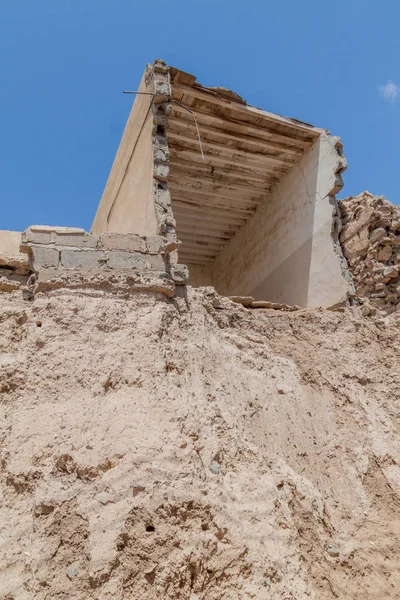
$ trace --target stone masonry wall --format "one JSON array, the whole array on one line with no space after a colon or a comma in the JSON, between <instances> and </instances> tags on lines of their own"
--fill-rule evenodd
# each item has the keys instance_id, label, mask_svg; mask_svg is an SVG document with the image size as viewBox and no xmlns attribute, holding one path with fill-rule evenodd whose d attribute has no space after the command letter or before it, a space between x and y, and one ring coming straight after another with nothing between
<instances>
[{"instance_id":1,"label":"stone masonry wall","mask_svg":"<svg viewBox=\"0 0 400 600\"><path fill-rule=\"evenodd\" d=\"M363 313L368 314L378 311L388 314L395 311L400 311L400 207L393 205L382 196L375 196L366 191L358 196L339 201L339 209L341 214L342 226L339 238L345 258L346 257L355 287L356 302L363 305Z\"/></svg>"},{"instance_id":2,"label":"stone masonry wall","mask_svg":"<svg viewBox=\"0 0 400 600\"><path fill-rule=\"evenodd\" d=\"M78 228L40 226L30 226L21 236L21 251L29 255L30 270L35 276L35 282L43 282L56 279L62 276L71 276L81 273L87 275L93 273L106 275L112 272L126 274L136 273L169 280L174 284L184 284L188 277L188 269L183 265L171 264L170 253L176 249L176 244L161 236L144 237L134 234L103 233L97 236Z\"/></svg>"},{"instance_id":3,"label":"stone masonry wall","mask_svg":"<svg viewBox=\"0 0 400 600\"><path fill-rule=\"evenodd\" d=\"M178 259L177 247L176 222L173 215L167 179L169 174L170 155L168 146L167 135L168 118L171 112L171 88L169 68L164 61L157 59L153 65L148 65L146 75L146 81L149 89L153 96L152 108L153 122L152 142L153 146L153 188L155 207L158 224L158 233L167 238L168 242L176 244L175 249L171 251L170 263L177 263Z\"/></svg>"}]
</instances>

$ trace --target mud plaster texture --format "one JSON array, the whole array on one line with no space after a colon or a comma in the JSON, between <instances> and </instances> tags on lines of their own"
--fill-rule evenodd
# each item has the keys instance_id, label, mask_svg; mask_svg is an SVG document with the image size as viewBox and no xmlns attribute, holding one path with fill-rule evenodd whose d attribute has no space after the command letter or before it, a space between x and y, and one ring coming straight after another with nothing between
<instances>
[{"instance_id":1,"label":"mud plaster texture","mask_svg":"<svg viewBox=\"0 0 400 600\"><path fill-rule=\"evenodd\" d=\"M362 317L359 309L284 311L248 308L216 295L212 288L188 289L187 298L170 299L149 291L121 297L109 289L50 289L25 302L19 292L0 294L1 507L0 597L9 600L87 599L274 600L399 598L400 472L399 312L382 318Z\"/></svg>"},{"instance_id":2,"label":"mud plaster texture","mask_svg":"<svg viewBox=\"0 0 400 600\"><path fill-rule=\"evenodd\" d=\"M342 226L339 238L344 255L347 259L349 270L355 286L355 294L358 304L363 305L363 314L381 313L388 314L400 309L400 208L392 204L384 196L375 196L366 191L355 197L350 197L339 202L339 209L341 214Z\"/></svg>"}]
</instances>

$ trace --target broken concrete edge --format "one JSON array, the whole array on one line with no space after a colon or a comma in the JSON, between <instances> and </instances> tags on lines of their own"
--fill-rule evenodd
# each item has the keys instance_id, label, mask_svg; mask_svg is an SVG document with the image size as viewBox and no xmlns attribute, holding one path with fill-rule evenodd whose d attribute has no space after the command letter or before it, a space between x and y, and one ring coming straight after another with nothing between
<instances>
[{"instance_id":1,"label":"broken concrete edge","mask_svg":"<svg viewBox=\"0 0 400 600\"><path fill-rule=\"evenodd\" d=\"M343 252L339 236L342 229L341 213L339 207L339 202L335 196L342 190L344 184L342 175L347 168L347 160L343 151L343 144L339 136L330 136L330 140L337 155L337 166L334 175L334 183L332 188L329 192L326 199L332 207L331 241L333 246L334 252L339 262L340 269L347 286L346 298L334 304L337 306L343 305L351 306L355 293L355 286L349 269L348 264Z\"/></svg>"}]
</instances>

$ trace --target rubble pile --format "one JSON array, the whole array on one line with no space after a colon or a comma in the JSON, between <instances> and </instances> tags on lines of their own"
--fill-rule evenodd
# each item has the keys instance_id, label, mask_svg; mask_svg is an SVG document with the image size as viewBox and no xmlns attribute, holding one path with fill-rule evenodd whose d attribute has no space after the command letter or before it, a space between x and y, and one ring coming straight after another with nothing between
<instances>
[{"instance_id":1,"label":"rubble pile","mask_svg":"<svg viewBox=\"0 0 400 600\"><path fill-rule=\"evenodd\" d=\"M348 262L350 272L354 281L356 301L363 305L363 314L370 314L378 311L388 314L400 309L400 208L391 204L384 196L375 196L366 191L355 197L350 197L339 202L342 219L342 229L340 235L340 241L344 255Z\"/></svg>"}]
</instances>

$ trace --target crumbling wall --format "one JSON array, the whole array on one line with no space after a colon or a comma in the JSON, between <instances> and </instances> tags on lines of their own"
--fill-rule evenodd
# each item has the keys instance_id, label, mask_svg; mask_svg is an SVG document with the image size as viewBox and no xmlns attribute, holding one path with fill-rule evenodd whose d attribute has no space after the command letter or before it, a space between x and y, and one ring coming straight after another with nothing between
<instances>
[{"instance_id":1,"label":"crumbling wall","mask_svg":"<svg viewBox=\"0 0 400 600\"><path fill-rule=\"evenodd\" d=\"M21 249L30 255L32 271L37 272L39 280L49 280L63 270L127 270L150 271L161 273L168 273L169 269L168 258L168 248L166 239L159 236L142 237L135 234L104 233L98 236L88 233L84 230L79 228L36 226L31 226L22 235L22 242Z\"/></svg>"},{"instance_id":2,"label":"crumbling wall","mask_svg":"<svg viewBox=\"0 0 400 600\"><path fill-rule=\"evenodd\" d=\"M382 196L375 196L366 191L358 196L339 201L342 223L340 235L340 242L345 256L355 285L355 294L358 303L364 304L363 310L365 314L378 310L386 313L390 313L400 309L400 208L392 204Z\"/></svg>"},{"instance_id":3,"label":"crumbling wall","mask_svg":"<svg viewBox=\"0 0 400 600\"><path fill-rule=\"evenodd\" d=\"M21 289L26 299L30 299L36 292L57 287L88 287L122 289L130 291L139 290L157 291L169 296L174 294L176 285L184 284L188 277L187 267L174 263L170 257L178 245L174 242L169 242L165 236L141 236L134 234L103 233L97 236L79 228L43 226L31 226L24 232L0 232L0 290L12 292Z\"/></svg>"}]
</instances>

